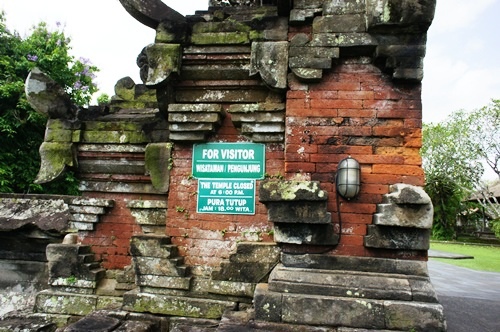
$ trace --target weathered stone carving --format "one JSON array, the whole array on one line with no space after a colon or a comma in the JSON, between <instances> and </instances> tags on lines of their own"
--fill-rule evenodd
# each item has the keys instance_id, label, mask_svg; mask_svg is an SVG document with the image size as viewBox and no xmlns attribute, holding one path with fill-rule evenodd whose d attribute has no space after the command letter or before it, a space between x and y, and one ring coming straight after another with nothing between
<instances>
[{"instance_id":1,"label":"weathered stone carving","mask_svg":"<svg viewBox=\"0 0 500 332\"><path fill-rule=\"evenodd\" d=\"M384 202L378 205L378 210L374 217L374 224L379 225L405 227L411 227L425 229L429 229L432 227L433 215L433 206L430 198L422 188L405 184L396 184L391 186L391 193L384 196Z\"/></svg>"},{"instance_id":2,"label":"weathered stone carving","mask_svg":"<svg viewBox=\"0 0 500 332\"><path fill-rule=\"evenodd\" d=\"M269 221L274 223L274 240L279 243L300 244L329 245L336 245L339 239L338 234L335 234L333 225L331 222L331 213L327 211L327 193L319 188L319 182L309 181L263 181L259 189L260 201L267 205Z\"/></svg>"},{"instance_id":3,"label":"weathered stone carving","mask_svg":"<svg viewBox=\"0 0 500 332\"><path fill-rule=\"evenodd\" d=\"M120 0L120 2L130 15L143 24L155 30L162 21L170 21L178 23L185 23L186 19L183 15L172 9L160 0Z\"/></svg>"},{"instance_id":4,"label":"weathered stone carving","mask_svg":"<svg viewBox=\"0 0 500 332\"><path fill-rule=\"evenodd\" d=\"M281 42L256 42L252 43L252 54L250 71L250 75L254 75L260 72L260 76L269 87L279 89L286 89L287 85L288 55L288 42L283 41Z\"/></svg>"},{"instance_id":5,"label":"weathered stone carving","mask_svg":"<svg viewBox=\"0 0 500 332\"><path fill-rule=\"evenodd\" d=\"M367 14L367 25L369 30L373 29L378 30L390 30L396 28L402 32L416 33L426 31L433 21L436 4L436 0L411 0L402 2L397 0L366 0Z\"/></svg>"},{"instance_id":6,"label":"weathered stone carving","mask_svg":"<svg viewBox=\"0 0 500 332\"><path fill-rule=\"evenodd\" d=\"M27 99L30 104L36 111L49 117L46 130L45 139L40 148L41 166L40 170L34 182L37 183L46 183L54 180L61 176L65 171L67 167L76 167L78 163L73 142L79 142L80 128L81 124L77 119L79 108L71 102L70 98L61 86L44 73L35 67L30 73L26 79L25 88Z\"/></svg>"},{"instance_id":7,"label":"weathered stone carving","mask_svg":"<svg viewBox=\"0 0 500 332\"><path fill-rule=\"evenodd\" d=\"M290 17L290 24L299 25L313 21L312 40L307 43L303 42L301 46L309 48L339 48L341 56L368 56L373 57L374 62L385 71L391 73L394 79L421 81L423 77L423 58L425 54L425 33L433 19L435 7L435 0L415 0L404 2L388 0L376 0L356 1L352 0L338 1L321 1L296 1ZM290 58L290 68L300 78L306 80L316 80L322 77L322 70L330 67L323 60L323 69L317 59L309 53L315 52L311 50L298 57L304 65L300 66Z\"/></svg>"},{"instance_id":8,"label":"weathered stone carving","mask_svg":"<svg viewBox=\"0 0 500 332\"><path fill-rule=\"evenodd\" d=\"M43 142L39 150L41 159L41 167L34 182L40 184L47 183L56 179L63 175L67 166L72 167L77 165L77 160L75 151L72 143L57 143Z\"/></svg>"},{"instance_id":9,"label":"weathered stone carving","mask_svg":"<svg viewBox=\"0 0 500 332\"><path fill-rule=\"evenodd\" d=\"M220 267L212 271L209 292L215 294L238 296L252 298L257 283L259 283L267 281L269 274L272 270L279 262L280 250L274 243L264 243L242 242L237 245L236 252L230 255L229 259L222 262Z\"/></svg>"},{"instance_id":10,"label":"weathered stone carving","mask_svg":"<svg viewBox=\"0 0 500 332\"><path fill-rule=\"evenodd\" d=\"M170 179L170 170L172 167L172 161L171 157L172 143L151 143L146 146L145 155L145 167L147 172L151 177L151 181L154 188L161 192L168 192Z\"/></svg>"},{"instance_id":11,"label":"weathered stone carving","mask_svg":"<svg viewBox=\"0 0 500 332\"><path fill-rule=\"evenodd\" d=\"M180 74L181 58L181 48L179 44L165 44L155 43L157 44L152 44L144 48L137 61L140 68L141 78L147 87L157 87L168 82L169 79L172 79L173 74Z\"/></svg>"},{"instance_id":12,"label":"weathered stone carving","mask_svg":"<svg viewBox=\"0 0 500 332\"><path fill-rule=\"evenodd\" d=\"M229 107L228 112L235 127L239 129L243 135L252 139L253 142L281 142L284 140L285 130L284 121L285 123L285 104L281 103L258 103L254 104L234 104Z\"/></svg>"},{"instance_id":13,"label":"weathered stone carving","mask_svg":"<svg viewBox=\"0 0 500 332\"><path fill-rule=\"evenodd\" d=\"M140 225L142 229L143 233L163 234L166 223L167 217L167 201L134 200L127 203L127 207L131 210L131 214L135 217L136 223Z\"/></svg>"},{"instance_id":14,"label":"weathered stone carving","mask_svg":"<svg viewBox=\"0 0 500 332\"><path fill-rule=\"evenodd\" d=\"M131 110L135 109L140 110L141 117L146 117L149 112L152 121L156 115L152 111L158 108L158 103L156 90L148 87L144 84L137 84L129 77L125 77L119 80L118 80L114 87L115 94L112 98L109 105L110 113L115 113L125 109ZM147 79L148 66L147 68L147 61L144 65L145 77ZM95 118L89 118L90 120Z\"/></svg>"},{"instance_id":15,"label":"weathered stone carving","mask_svg":"<svg viewBox=\"0 0 500 332\"><path fill-rule=\"evenodd\" d=\"M397 184L390 187L391 193L384 196L384 202L378 205L377 212L373 218L373 225L368 226L367 236L365 238L364 243L366 247L391 249L400 250L429 250L430 230L432 226L433 216L433 207L430 198L422 188L404 184Z\"/></svg>"},{"instance_id":16,"label":"weathered stone carving","mask_svg":"<svg viewBox=\"0 0 500 332\"><path fill-rule=\"evenodd\" d=\"M35 67L29 74L25 83L25 90L27 99L31 106L38 112L47 116L52 119L76 120L78 109L71 101L69 97L62 87L39 69Z\"/></svg>"},{"instance_id":17,"label":"weathered stone carving","mask_svg":"<svg viewBox=\"0 0 500 332\"><path fill-rule=\"evenodd\" d=\"M201 103L197 104L169 104L168 117L170 133L170 140L175 141L205 141L208 134L215 132L218 127L221 123L224 115L225 114L221 106L217 104L208 104Z\"/></svg>"},{"instance_id":18,"label":"weathered stone carving","mask_svg":"<svg viewBox=\"0 0 500 332\"><path fill-rule=\"evenodd\" d=\"M65 196L33 196L29 195L21 198L14 195L0 198L0 231L7 231L21 229L29 225L34 226L43 231L65 234L69 232L80 231L89 231L94 229L94 225L100 221L100 216L105 214L107 209L113 206L114 202L111 200Z\"/></svg>"}]
</instances>

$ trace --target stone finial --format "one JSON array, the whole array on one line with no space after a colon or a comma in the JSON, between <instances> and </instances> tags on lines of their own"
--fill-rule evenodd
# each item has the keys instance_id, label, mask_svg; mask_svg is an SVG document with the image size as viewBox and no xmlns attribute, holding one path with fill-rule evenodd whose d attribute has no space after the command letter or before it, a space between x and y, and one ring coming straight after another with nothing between
<instances>
[{"instance_id":1,"label":"stone finial","mask_svg":"<svg viewBox=\"0 0 500 332\"><path fill-rule=\"evenodd\" d=\"M181 66L181 58L182 50L180 44L166 44L159 43L146 46L138 57L137 64L140 68L140 75L141 79L147 87L154 88L164 84L176 74L180 74Z\"/></svg>"},{"instance_id":2,"label":"stone finial","mask_svg":"<svg viewBox=\"0 0 500 332\"><path fill-rule=\"evenodd\" d=\"M27 100L33 108L39 113L47 115L50 119L55 119L74 120L78 111L78 107L72 103L69 96L61 86L38 68L34 68L29 74L25 83L25 91Z\"/></svg>"},{"instance_id":3,"label":"stone finial","mask_svg":"<svg viewBox=\"0 0 500 332\"><path fill-rule=\"evenodd\" d=\"M284 41L280 41L278 42L256 42L252 43L252 53L250 75L255 75L259 72L262 79L269 87L277 89L286 89L287 85L288 55L288 42Z\"/></svg>"}]
</instances>

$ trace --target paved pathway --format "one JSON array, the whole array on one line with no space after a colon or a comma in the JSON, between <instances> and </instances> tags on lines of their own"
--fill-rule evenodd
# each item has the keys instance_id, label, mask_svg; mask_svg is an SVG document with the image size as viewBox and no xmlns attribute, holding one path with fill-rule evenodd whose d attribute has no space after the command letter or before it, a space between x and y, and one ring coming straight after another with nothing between
<instances>
[{"instance_id":1,"label":"paved pathway","mask_svg":"<svg viewBox=\"0 0 500 332\"><path fill-rule=\"evenodd\" d=\"M484 272L471 270L440 262L430 260L428 263L430 277L438 295L440 301L444 308L446 318L449 332L500 332L500 273Z\"/></svg>"}]
</instances>

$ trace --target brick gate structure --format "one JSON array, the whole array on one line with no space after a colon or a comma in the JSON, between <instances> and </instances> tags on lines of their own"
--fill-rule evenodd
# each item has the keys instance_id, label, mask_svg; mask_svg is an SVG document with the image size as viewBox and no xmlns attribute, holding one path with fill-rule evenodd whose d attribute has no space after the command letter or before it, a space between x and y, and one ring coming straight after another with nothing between
<instances>
[{"instance_id":1,"label":"brick gate structure","mask_svg":"<svg viewBox=\"0 0 500 332\"><path fill-rule=\"evenodd\" d=\"M45 141L41 147L42 167L37 181L49 182L70 166L78 173L84 198L112 202L100 218L72 220L70 228L77 234L72 244L48 245L51 289L38 294L36 310L40 312L85 315L112 302L127 312L149 313L168 318L172 327L179 317L188 317L192 323L223 318L218 328L229 331L238 312L252 312L241 325L258 330L345 331L351 329L413 331L445 331L443 311L428 277L426 260L433 212L431 201L422 189L424 178L419 152L422 142L421 84L427 32L434 16L435 0L323 0L211 1L208 10L184 17L158 0L119 0L135 19L157 31L155 41L144 48L137 59L142 81L139 85L126 77L117 82L111 104L80 111L77 117L63 116L49 119ZM346 200L337 193L339 163L349 156L360 164L359 194ZM80 265L90 251L108 274L104 276ZM71 252L74 269L61 272L56 268L66 249ZM34 83L48 79L41 73L31 74L27 81L28 91L36 98ZM55 296L67 296L69 302L51 301ZM80 303L79 310L69 308L68 302Z\"/></svg>"}]
</instances>

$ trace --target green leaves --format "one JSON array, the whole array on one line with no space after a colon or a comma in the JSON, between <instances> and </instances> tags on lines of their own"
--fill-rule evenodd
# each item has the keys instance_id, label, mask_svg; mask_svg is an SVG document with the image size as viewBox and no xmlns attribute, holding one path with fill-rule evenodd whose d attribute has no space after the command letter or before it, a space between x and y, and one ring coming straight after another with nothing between
<instances>
[{"instance_id":1,"label":"green leaves","mask_svg":"<svg viewBox=\"0 0 500 332\"><path fill-rule=\"evenodd\" d=\"M45 23L41 23L33 29L33 33L22 42L20 48L25 58L18 60L27 62L27 68L31 69L36 66L46 73L59 84L64 87L66 91L70 96L74 103L80 106L85 106L90 102L92 95L98 90L93 80L98 69L91 64L89 60L84 58L76 59L68 53L71 49L70 45L71 39L66 37L63 31L49 32Z\"/></svg>"},{"instance_id":2,"label":"green leaves","mask_svg":"<svg viewBox=\"0 0 500 332\"><path fill-rule=\"evenodd\" d=\"M25 193L30 192L66 194L77 194L77 182L74 176L70 175L56 183L41 186L33 183L40 166L40 159L38 150L44 138L45 126L47 119L42 115L35 112L26 100L24 89L24 83L31 69L37 66L63 87L76 105L83 106L88 104L92 96L97 90L93 80L98 69L85 59L76 59L70 52L71 48L70 44L71 40L67 38L62 30L49 31L45 22L33 27L30 35L24 38L15 33L11 33L6 27L4 14L0 12L0 192L10 192Z\"/></svg>"},{"instance_id":3,"label":"green leaves","mask_svg":"<svg viewBox=\"0 0 500 332\"><path fill-rule=\"evenodd\" d=\"M470 127L472 134L472 138L478 143L479 149L479 153L486 163L498 176L500 179L500 100L492 100L490 104L470 114Z\"/></svg>"},{"instance_id":4,"label":"green leaves","mask_svg":"<svg viewBox=\"0 0 500 332\"><path fill-rule=\"evenodd\" d=\"M481 178L484 172L484 164L489 165L499 176L500 146L500 100L493 100L491 104L478 110L468 113L462 110L454 112L444 122L436 124L424 124L423 131L423 145L421 152L423 159L423 166L426 177L426 184L425 189L431 198L435 208L433 232L433 237L441 239L449 239L453 236L457 215L464 210L465 200L475 190L482 187Z\"/></svg>"}]
</instances>

